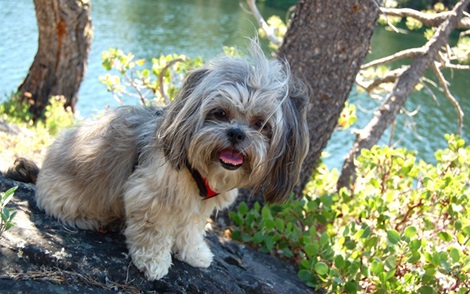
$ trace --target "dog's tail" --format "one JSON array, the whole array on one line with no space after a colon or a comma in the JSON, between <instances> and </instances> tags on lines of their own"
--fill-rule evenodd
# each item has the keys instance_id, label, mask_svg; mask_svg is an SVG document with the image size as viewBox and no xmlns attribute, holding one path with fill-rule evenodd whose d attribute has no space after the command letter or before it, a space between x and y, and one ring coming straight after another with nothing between
<instances>
[{"instance_id":1,"label":"dog's tail","mask_svg":"<svg viewBox=\"0 0 470 294\"><path fill-rule=\"evenodd\" d=\"M39 173L39 169L37 165L33 161L23 158L17 158L15 161L13 166L9 168L5 175L5 177L13 180L22 182L27 183L31 183L35 184Z\"/></svg>"}]
</instances>

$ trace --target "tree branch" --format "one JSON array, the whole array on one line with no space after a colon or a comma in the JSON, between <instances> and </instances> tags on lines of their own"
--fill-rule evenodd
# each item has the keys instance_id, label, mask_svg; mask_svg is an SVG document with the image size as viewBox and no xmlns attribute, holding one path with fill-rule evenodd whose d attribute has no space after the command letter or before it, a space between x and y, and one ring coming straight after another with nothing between
<instances>
[{"instance_id":1,"label":"tree branch","mask_svg":"<svg viewBox=\"0 0 470 294\"><path fill-rule=\"evenodd\" d=\"M389 71L382 77L375 79L371 83L367 84L362 82L358 82L356 78L356 83L361 87L363 88L369 93L382 84L387 83L394 83L399 77L408 67L404 67L402 68L397 69L390 71Z\"/></svg>"},{"instance_id":2,"label":"tree branch","mask_svg":"<svg viewBox=\"0 0 470 294\"><path fill-rule=\"evenodd\" d=\"M432 65L433 70L437 77L439 81L439 82L443 88L444 93L447 99L451 102L455 109L457 113L458 121L458 134L462 134L463 122L463 118L464 114L458 102L455 98L450 91L448 87L448 83L439 68L437 62L434 62Z\"/></svg>"},{"instance_id":3,"label":"tree branch","mask_svg":"<svg viewBox=\"0 0 470 294\"><path fill-rule=\"evenodd\" d=\"M256 0L247 0L247 3L250 9L251 13L256 19L260 28L265 32L268 39L277 46L281 46L282 42L275 34L273 29L268 25L259 11L256 5Z\"/></svg>"},{"instance_id":4,"label":"tree branch","mask_svg":"<svg viewBox=\"0 0 470 294\"><path fill-rule=\"evenodd\" d=\"M384 57L370 62L361 66L361 70L374 66L376 66L395 61L397 60L406 58L413 59L420 55L424 54L426 52L421 48L412 48L410 49L406 49L389 56Z\"/></svg>"},{"instance_id":5,"label":"tree branch","mask_svg":"<svg viewBox=\"0 0 470 294\"><path fill-rule=\"evenodd\" d=\"M337 189L344 187L350 187L354 183L356 178L355 167L355 159L365 147L368 149L375 145L388 127L395 121L397 115L415 86L428 68L433 65L438 55L439 50L448 42L449 35L456 27L462 17L464 8L470 3L470 0L461 0L456 4L451 12L447 13L447 19L441 23L433 36L422 48L426 53L416 57L408 69L401 75L387 99L375 113L368 125L358 133L356 140L347 158L344 163L340 177L337 183Z\"/></svg>"},{"instance_id":6,"label":"tree branch","mask_svg":"<svg viewBox=\"0 0 470 294\"><path fill-rule=\"evenodd\" d=\"M416 19L422 23L426 26L431 27L437 27L441 25L445 20L449 18L449 15L453 13L453 11L448 11L435 14L430 14L421 12L413 9L405 8L387 8L381 7L381 12L388 16L409 17ZM455 28L460 29L470 29L470 17L466 16L466 17L460 19Z\"/></svg>"},{"instance_id":7,"label":"tree branch","mask_svg":"<svg viewBox=\"0 0 470 294\"><path fill-rule=\"evenodd\" d=\"M169 105L171 102L170 98L168 96L165 91L163 79L166 71L172 66L178 62L182 62L184 60L180 58L176 58L178 59L171 60L161 71L158 77L159 86L159 91L162 97L164 98L166 105Z\"/></svg>"}]
</instances>

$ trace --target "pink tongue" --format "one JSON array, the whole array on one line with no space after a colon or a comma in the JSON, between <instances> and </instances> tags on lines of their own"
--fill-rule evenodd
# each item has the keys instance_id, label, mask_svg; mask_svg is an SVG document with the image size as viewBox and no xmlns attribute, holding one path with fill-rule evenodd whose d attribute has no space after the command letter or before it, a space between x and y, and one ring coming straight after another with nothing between
<instances>
[{"instance_id":1,"label":"pink tongue","mask_svg":"<svg viewBox=\"0 0 470 294\"><path fill-rule=\"evenodd\" d=\"M228 149L226 150L221 151L220 156L219 158L225 163L233 165L241 165L243 162L243 155L240 154L240 153L233 150Z\"/></svg>"}]
</instances>

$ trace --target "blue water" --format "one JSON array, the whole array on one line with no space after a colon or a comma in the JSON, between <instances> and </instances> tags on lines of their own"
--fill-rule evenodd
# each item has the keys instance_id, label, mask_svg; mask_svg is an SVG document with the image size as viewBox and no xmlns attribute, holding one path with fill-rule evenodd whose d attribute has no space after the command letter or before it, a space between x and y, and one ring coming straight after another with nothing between
<instances>
[{"instance_id":1,"label":"blue water","mask_svg":"<svg viewBox=\"0 0 470 294\"><path fill-rule=\"evenodd\" d=\"M107 72L101 67L101 53L111 48L118 48L126 52L132 52L138 58L144 58L148 60L161 54L182 54L192 57L202 56L206 60L223 53L223 46L235 46L243 49L247 47L249 37L254 35L257 27L254 18L240 9L238 0L201 0L197 1L183 0L95 0L92 4L92 14L94 29L94 37L89 58L88 68L79 93L78 111L80 116L89 117L109 106L114 107L118 105L97 78ZM37 34L36 19L32 0L0 0L0 98L6 97L18 88L28 71L37 49ZM432 163L434 150L447 146L442 135L457 131L457 121L455 111L442 93L435 91L439 105L424 91L412 95L405 106L410 112L419 107L419 112L411 119L404 115L399 116L393 140L399 147L403 146L418 151L418 157ZM380 57L398 50L423 44L425 40L417 34L400 35L378 28L372 40L372 57ZM469 142L470 108L470 72L459 72L447 73L449 77L453 75L451 88L466 114L463 137ZM343 159L352 145L355 136L349 130L334 133L326 151L331 155L324 160L329 167L341 167ZM350 103L358 104L358 121L354 127L362 128L372 116L372 110L381 102L372 100L368 96L353 90L350 96ZM283 11L261 6L260 9L265 16L275 14L285 17ZM390 131L381 140L380 144L389 144ZM128 98L126 104L139 103L136 99ZM269 55L266 42L262 43Z\"/></svg>"}]
</instances>

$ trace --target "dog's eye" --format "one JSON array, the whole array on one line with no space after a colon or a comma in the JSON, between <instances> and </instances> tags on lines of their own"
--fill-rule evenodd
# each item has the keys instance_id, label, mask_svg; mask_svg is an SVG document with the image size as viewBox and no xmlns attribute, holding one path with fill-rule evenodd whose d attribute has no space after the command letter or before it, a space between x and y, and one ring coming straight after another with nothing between
<instances>
[{"instance_id":1,"label":"dog's eye","mask_svg":"<svg viewBox=\"0 0 470 294\"><path fill-rule=\"evenodd\" d=\"M222 109L217 109L213 111L213 113L214 117L220 120L225 120L227 117L227 113Z\"/></svg>"},{"instance_id":2,"label":"dog's eye","mask_svg":"<svg viewBox=\"0 0 470 294\"><path fill-rule=\"evenodd\" d=\"M271 129L269 124L263 120L257 120L254 124L254 128L260 131L269 132L270 132Z\"/></svg>"}]
</instances>

